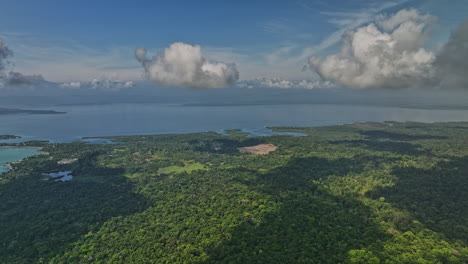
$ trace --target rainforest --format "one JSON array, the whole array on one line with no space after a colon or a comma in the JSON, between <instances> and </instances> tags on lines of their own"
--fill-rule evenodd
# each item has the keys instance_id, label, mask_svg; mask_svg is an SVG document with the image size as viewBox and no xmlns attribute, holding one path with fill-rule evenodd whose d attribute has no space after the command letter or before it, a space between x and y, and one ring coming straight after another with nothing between
<instances>
[{"instance_id":1,"label":"rainforest","mask_svg":"<svg viewBox=\"0 0 468 264\"><path fill-rule=\"evenodd\" d=\"M84 142L56 143L34 141L21 144L42 148L41 153L13 164L11 170L0 175L0 263L376 263L468 263L468 123L377 122L308 128L292 127L275 127L273 131L299 133L292 135L252 136L239 130L230 130L223 134L212 132L199 133L108 137L110 144L93 144ZM63 176L51 177L50 173L67 172L72 178L60 180ZM259 151L240 151L250 147Z\"/></svg>"}]
</instances>

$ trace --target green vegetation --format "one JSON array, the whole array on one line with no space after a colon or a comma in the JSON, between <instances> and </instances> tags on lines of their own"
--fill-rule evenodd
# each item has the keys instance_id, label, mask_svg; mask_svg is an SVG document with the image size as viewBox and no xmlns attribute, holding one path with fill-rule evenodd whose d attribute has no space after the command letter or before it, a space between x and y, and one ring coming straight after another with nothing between
<instances>
[{"instance_id":1,"label":"green vegetation","mask_svg":"<svg viewBox=\"0 0 468 264\"><path fill-rule=\"evenodd\" d=\"M180 135L109 137L119 144L97 144L75 143L42 145L49 154L32 157L13 165L13 169L0 177L0 263L386 263L468 263L468 123L437 123L433 124L388 122L384 123L358 123L350 125L310 128L275 128L276 131L306 133L300 137L281 135L266 137L247 137L234 134L224 136L212 132ZM237 148L259 144L274 144L279 149L267 155L240 154ZM42 173L71 170L74 177L70 182L41 181ZM57 164L59 160L77 158L77 163Z\"/></svg>"},{"instance_id":2,"label":"green vegetation","mask_svg":"<svg viewBox=\"0 0 468 264\"><path fill-rule=\"evenodd\" d=\"M248 136L249 133L247 132L245 132L240 129L231 129L229 130L225 130L225 131L228 135L235 136L243 137Z\"/></svg>"},{"instance_id":3,"label":"green vegetation","mask_svg":"<svg viewBox=\"0 0 468 264\"><path fill-rule=\"evenodd\" d=\"M12 135L0 135L0 140L11 139L16 139L21 138L20 136Z\"/></svg>"}]
</instances>

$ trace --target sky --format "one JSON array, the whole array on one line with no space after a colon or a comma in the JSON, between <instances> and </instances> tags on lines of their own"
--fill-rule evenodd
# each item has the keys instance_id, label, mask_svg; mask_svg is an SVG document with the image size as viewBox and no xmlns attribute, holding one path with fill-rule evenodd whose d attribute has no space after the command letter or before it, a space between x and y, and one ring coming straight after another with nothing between
<instances>
[{"instance_id":1,"label":"sky","mask_svg":"<svg viewBox=\"0 0 468 264\"><path fill-rule=\"evenodd\" d=\"M360 29L371 23L375 24L380 33L385 33L381 27L401 10L414 10L418 13L413 16L407 14L405 22L424 24L424 28L414 45L403 50L396 48L389 54L398 57L398 62L392 61L389 65L411 71L411 83L421 83L420 71L426 71L422 64L432 65L448 59L439 59L451 36L468 17L468 0L394 0L386 1L368 0L340 1L336 0L258 1L123 1L22 0L4 1L0 6L0 40L14 53L7 58L15 65L8 67L30 79L39 75L45 80L75 87L78 83L108 80L119 80L121 87L132 86L126 82L149 79L163 85L215 88L242 81L242 86L266 85L284 87L298 85L302 80L302 86L310 87L340 85L356 88L393 87L389 82L399 86L407 84L392 67L385 77L361 69L357 72L341 71L327 67L349 66L372 67L371 62L362 61L356 54L345 54L341 51L348 46L343 41L346 32L355 31L354 40L360 35ZM414 52L413 59L399 57L404 52ZM430 69L440 73L450 67L434 67ZM422 48L427 54L424 60L416 51ZM389 42L407 43L396 36ZM415 60L420 64L414 71ZM389 34L396 30L388 28ZM151 57L159 52L158 58ZM439 79L439 83L448 83Z\"/></svg>"}]
</instances>

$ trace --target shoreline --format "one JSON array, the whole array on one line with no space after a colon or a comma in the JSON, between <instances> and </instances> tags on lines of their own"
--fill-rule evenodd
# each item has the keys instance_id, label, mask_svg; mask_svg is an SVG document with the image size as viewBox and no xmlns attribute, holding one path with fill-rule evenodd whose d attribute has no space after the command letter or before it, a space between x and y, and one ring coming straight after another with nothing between
<instances>
[{"instance_id":1,"label":"shoreline","mask_svg":"<svg viewBox=\"0 0 468 264\"><path fill-rule=\"evenodd\" d=\"M41 151L44 147L27 146L0 146L0 149L5 148L13 148L30 149L36 149L39 153L40 154L49 155L50 153L43 151Z\"/></svg>"},{"instance_id":2,"label":"shoreline","mask_svg":"<svg viewBox=\"0 0 468 264\"><path fill-rule=\"evenodd\" d=\"M26 146L16 146L13 145L9 146L0 146L0 148L23 148L36 149L40 150L44 148L42 147Z\"/></svg>"}]
</instances>

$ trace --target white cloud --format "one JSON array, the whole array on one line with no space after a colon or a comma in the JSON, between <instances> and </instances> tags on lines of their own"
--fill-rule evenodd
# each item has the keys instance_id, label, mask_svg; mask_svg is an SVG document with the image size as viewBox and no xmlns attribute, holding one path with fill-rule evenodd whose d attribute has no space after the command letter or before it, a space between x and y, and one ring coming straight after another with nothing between
<instances>
[{"instance_id":1,"label":"white cloud","mask_svg":"<svg viewBox=\"0 0 468 264\"><path fill-rule=\"evenodd\" d=\"M120 80L116 73L109 75L103 75L99 78L95 78L89 81L64 82L59 84L60 88L74 89L82 88L82 89L105 90L119 90L125 88L130 88L134 87L134 81L128 81Z\"/></svg>"},{"instance_id":2,"label":"white cloud","mask_svg":"<svg viewBox=\"0 0 468 264\"><path fill-rule=\"evenodd\" d=\"M363 8L358 10L354 10L345 12L322 12L323 15L329 17L328 22L337 26L337 29L320 42L319 44L304 48L300 56L301 61L312 55L314 55L331 47L339 43L343 34L348 31L370 22L374 20L382 11L401 5L409 0L399 0L397 1L377 1L369 3L367 8Z\"/></svg>"},{"instance_id":3,"label":"white cloud","mask_svg":"<svg viewBox=\"0 0 468 264\"><path fill-rule=\"evenodd\" d=\"M405 0L394 1L376 2L363 9L344 12L334 12L322 13L331 22L337 26L337 30L315 46L304 46L303 40L313 38L314 34L294 26L295 21L304 23L290 18L286 19L279 18L265 23L260 23L261 28L273 34L284 35L284 39L290 39L288 35L299 42L282 42L274 49L256 50L234 49L227 47L204 47L202 56L206 61L235 62L236 68L241 74L240 79L247 80L258 78L309 79L311 74L301 70L307 57L321 52L337 43L343 32L350 28L356 27L374 18L377 13L387 8L393 7L405 1ZM134 47L91 48L75 41L66 42L62 40L45 39L29 34L16 34L2 32L3 36L7 37L10 46L14 48L16 55L16 67L20 72L28 74L41 74L47 80L57 82L87 82L104 74L118 73L122 79L131 80L139 80L143 77L140 66L133 58ZM140 50L140 54L135 54L141 61L146 53ZM303 35L304 37L296 38Z\"/></svg>"},{"instance_id":4,"label":"white cloud","mask_svg":"<svg viewBox=\"0 0 468 264\"><path fill-rule=\"evenodd\" d=\"M275 49L262 52L257 52L255 56L237 56L236 63L244 81L259 78L276 79L274 78L299 80L302 79L311 79L310 73L306 71L302 71L305 61L312 55L319 54L328 49L333 47L340 42L342 35L347 31L358 27L371 21L376 19L377 15L386 9L393 8L408 1L409 0L398 0L396 1L374 1L365 4L365 7L353 10L346 10L346 12L320 12L329 23L335 26L335 31L332 32L318 43L313 45L304 46L304 40L313 38L314 34L309 31L301 31L294 26L295 19L285 19L279 18L275 20L269 21L260 25L263 30L271 34L278 35L286 39L296 39L296 41L288 41L282 44ZM301 2L303 8L313 13L317 12L318 8L311 3ZM305 36L299 41L297 36ZM302 19L299 23L305 23Z\"/></svg>"},{"instance_id":5,"label":"white cloud","mask_svg":"<svg viewBox=\"0 0 468 264\"><path fill-rule=\"evenodd\" d=\"M135 51L135 57L139 62L143 62L146 58L147 50L146 48L137 48Z\"/></svg>"},{"instance_id":6,"label":"white cloud","mask_svg":"<svg viewBox=\"0 0 468 264\"><path fill-rule=\"evenodd\" d=\"M313 56L309 60L309 65L322 79L332 81L344 86L359 88L404 88L418 86L426 79L432 69L432 65L435 60L435 55L421 46L427 38L428 23L431 17L420 13L413 9L400 11L393 16L386 17L380 16L377 23L370 24L344 34L342 40L342 47L339 53L327 56L322 60Z\"/></svg>"},{"instance_id":7,"label":"white cloud","mask_svg":"<svg viewBox=\"0 0 468 264\"><path fill-rule=\"evenodd\" d=\"M13 71L13 63L7 59L13 57L13 51L7 47L4 43L2 39L0 39L0 88L7 88L20 86L21 87L31 87L44 81L43 77L40 75L25 75L21 73Z\"/></svg>"},{"instance_id":8,"label":"white cloud","mask_svg":"<svg viewBox=\"0 0 468 264\"><path fill-rule=\"evenodd\" d=\"M448 42L442 49L438 55L435 62L436 81L440 82L439 86L442 88L448 87L458 89L468 89L468 20L466 20L457 30L453 32Z\"/></svg>"},{"instance_id":9,"label":"white cloud","mask_svg":"<svg viewBox=\"0 0 468 264\"><path fill-rule=\"evenodd\" d=\"M377 15L375 22L343 34L341 51L321 59L314 57L309 58L309 67L313 70L323 79L346 87L359 88L427 88L445 89L468 89L468 83L468 45L468 20L461 24L457 30L453 32L448 42L435 52L426 49L425 45L429 37L431 26L437 19L433 16L419 13L416 9L404 9L393 15Z\"/></svg>"},{"instance_id":10,"label":"white cloud","mask_svg":"<svg viewBox=\"0 0 468 264\"><path fill-rule=\"evenodd\" d=\"M260 78L262 79L257 79L241 81L237 84L238 87L243 88L275 88L288 89L292 88L307 89L328 88L332 87L332 84L328 82L313 81L307 80L288 80L277 78Z\"/></svg>"},{"instance_id":11,"label":"white cloud","mask_svg":"<svg viewBox=\"0 0 468 264\"><path fill-rule=\"evenodd\" d=\"M148 78L158 83L171 86L184 86L194 88L222 88L238 80L239 74L235 64L209 61L203 57L200 46L196 45L192 45L180 42L175 42L151 59L146 59L146 48L140 48L136 49L135 54L136 59L142 63Z\"/></svg>"},{"instance_id":12,"label":"white cloud","mask_svg":"<svg viewBox=\"0 0 468 264\"><path fill-rule=\"evenodd\" d=\"M76 89L81 87L81 82L77 81L78 82L65 82L58 85L63 88L67 88Z\"/></svg>"}]
</instances>

